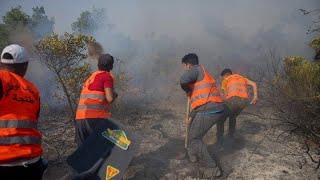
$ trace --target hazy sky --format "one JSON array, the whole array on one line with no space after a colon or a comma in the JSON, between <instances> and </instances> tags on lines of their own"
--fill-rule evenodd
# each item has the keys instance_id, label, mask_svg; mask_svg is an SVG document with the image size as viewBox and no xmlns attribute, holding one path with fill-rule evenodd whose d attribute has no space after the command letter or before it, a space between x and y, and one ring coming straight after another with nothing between
<instances>
[{"instance_id":1,"label":"hazy sky","mask_svg":"<svg viewBox=\"0 0 320 180\"><path fill-rule=\"evenodd\" d=\"M77 19L81 12L94 8L104 8L109 19L107 23L111 23L115 25L114 31L139 42L137 47L138 55L129 58L129 61L137 63L138 70L129 65L132 71L141 72L139 76L135 74L134 79L146 83L141 86L157 87L160 83L152 78L150 82L144 77L149 77L148 73L152 71L154 64L148 62L152 61L153 49L153 43L145 40L146 34L154 33L156 38L162 40L163 35L178 42L178 49L172 50L162 46L162 51L156 45L160 52L168 52L177 56L172 59L179 65L171 65L172 73L178 70L183 70L180 66L181 57L186 53L195 52L199 55L201 61L213 74L219 74L217 67L228 67L236 69L243 65L241 73L245 73L252 69L251 63L258 64L265 60L265 54L271 49L275 49L281 56L292 55L301 55L312 59L313 51L308 46L308 41L317 34L306 35L307 29L315 19L311 16L305 16L298 10L302 8L308 10L320 8L320 0L191 0L86 0L0 0L0 16L4 15L12 7L21 6L28 14L32 14L32 7L43 5L48 16L55 18L55 31L61 33L65 31L71 31L71 23ZM121 42L117 38L111 39L104 35L110 32L99 32L96 37L111 54L117 53L117 57L124 53L127 41ZM29 74L39 74L34 77L43 77L37 68ZM164 79L165 83L178 81L176 74L173 79ZM171 45L165 40L164 46ZM34 82L41 82L37 78ZM164 56L162 60L169 59Z\"/></svg>"},{"instance_id":2,"label":"hazy sky","mask_svg":"<svg viewBox=\"0 0 320 180\"><path fill-rule=\"evenodd\" d=\"M237 0L233 1L229 0L203 0L199 1L193 0L157 0L124 0L120 1L102 0L1 0L0 13L1 17L12 7L20 5L26 12L31 13L31 8L35 6L44 6L48 16L55 18L55 31L62 32L71 30L70 24L78 18L81 11L90 10L94 7L99 8L105 8L111 23L115 25L115 31L128 36L133 39L141 39L148 33L153 32L157 35L164 34L181 41L186 42L189 40L201 46L211 47L214 49L220 49L233 48L240 49L245 46L248 48L269 48L280 45L284 52L294 55L300 54L305 55L310 53L306 42L315 35L306 35L305 33L312 20L311 16L303 16L298 8L310 9L320 8L320 0Z\"/></svg>"},{"instance_id":3,"label":"hazy sky","mask_svg":"<svg viewBox=\"0 0 320 180\"><path fill-rule=\"evenodd\" d=\"M274 26L286 23L290 26L301 25L302 18L297 17L301 14L298 10L300 8L311 9L320 7L320 0L238 0L234 1L218 0L204 0L200 1L180 0L163 0L159 1L153 0L129 0L125 1L95 0L33 0L1 0L0 12L2 17L7 10L18 5L22 6L25 11L30 12L32 7L37 6L44 6L47 13L50 17L54 17L56 21L56 30L60 32L70 30L70 23L76 19L82 11L89 10L93 7L100 8L105 8L109 17L119 31L136 36L142 36L147 32L151 31L170 34L173 36L182 36L189 35L196 36L193 32L203 31L203 22L211 18L220 20L227 28L236 29L246 38L250 36L254 36L259 31L266 31L273 28ZM296 17L297 22L293 21Z\"/></svg>"}]
</instances>

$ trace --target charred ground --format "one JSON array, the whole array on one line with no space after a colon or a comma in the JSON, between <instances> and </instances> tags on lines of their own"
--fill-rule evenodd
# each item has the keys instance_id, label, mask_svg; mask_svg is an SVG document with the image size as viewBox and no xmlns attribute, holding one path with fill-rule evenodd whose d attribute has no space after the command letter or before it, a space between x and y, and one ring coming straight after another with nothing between
<instances>
[{"instance_id":1,"label":"charred ground","mask_svg":"<svg viewBox=\"0 0 320 180\"><path fill-rule=\"evenodd\" d=\"M213 127L205 137L204 140L208 145L210 152L219 158L225 171L224 179L299 179L319 179L319 173L314 169L315 167L306 156L301 156L302 148L301 144L294 138L283 140L278 136L282 131L274 129L271 121L257 116L263 110L256 107L248 107L243 114L239 116L237 138L235 142L226 137L223 151L216 151L215 146L215 127ZM119 121L130 129L143 136L143 140L140 146L140 150L136 154L128 170L126 179L193 179L204 178L203 173L204 169L201 163L191 163L187 160L177 160L178 154L184 151L184 123L185 113L183 95L179 94L176 102L166 101L157 101L145 103L138 105L125 107L126 111L119 117ZM67 146L69 150L64 153L59 160L52 160L48 170L45 175L45 179L57 179L64 178L70 171L63 158L74 150L73 141L73 126L69 130L64 132L64 136L69 138L68 142L62 144L64 148ZM44 154L48 157L52 157L50 153L56 153L53 151L49 151ZM263 113L270 113L264 108Z\"/></svg>"}]
</instances>

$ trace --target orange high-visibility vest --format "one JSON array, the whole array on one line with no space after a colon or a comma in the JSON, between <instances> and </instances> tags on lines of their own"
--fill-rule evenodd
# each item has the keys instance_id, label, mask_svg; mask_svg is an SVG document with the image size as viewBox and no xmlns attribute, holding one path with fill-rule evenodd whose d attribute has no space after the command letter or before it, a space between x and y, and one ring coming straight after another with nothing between
<instances>
[{"instance_id":1,"label":"orange high-visibility vest","mask_svg":"<svg viewBox=\"0 0 320 180\"><path fill-rule=\"evenodd\" d=\"M221 97L218 89L215 84L216 80L212 77L210 75L203 66L199 65L202 67L204 74L204 79L191 85L191 88L193 88L191 96L191 107L194 109L205 104L209 102L215 102L219 103L222 102L222 98Z\"/></svg>"},{"instance_id":2,"label":"orange high-visibility vest","mask_svg":"<svg viewBox=\"0 0 320 180\"><path fill-rule=\"evenodd\" d=\"M38 90L33 84L16 74L5 70L0 70L0 79L2 84L3 94L2 99L0 99L0 164L13 162L19 160L30 159L40 157L43 151L41 144L42 135L38 132L37 127L38 119L37 115L40 107L40 99Z\"/></svg>"},{"instance_id":3,"label":"orange high-visibility vest","mask_svg":"<svg viewBox=\"0 0 320 180\"><path fill-rule=\"evenodd\" d=\"M225 79L226 83L226 91L225 89L226 97L227 99L235 96L247 99L248 97L248 92L246 80L241 76L237 74L233 74L231 75L230 75Z\"/></svg>"},{"instance_id":4,"label":"orange high-visibility vest","mask_svg":"<svg viewBox=\"0 0 320 180\"><path fill-rule=\"evenodd\" d=\"M97 71L91 75L86 81L83 86L76 114L76 120L92 118L104 118L111 117L110 108L110 104L107 100L105 94L105 92L97 91L93 91L89 90L89 86L93 83L96 76L101 73L107 73L104 71ZM111 72L109 76L112 76Z\"/></svg>"}]
</instances>

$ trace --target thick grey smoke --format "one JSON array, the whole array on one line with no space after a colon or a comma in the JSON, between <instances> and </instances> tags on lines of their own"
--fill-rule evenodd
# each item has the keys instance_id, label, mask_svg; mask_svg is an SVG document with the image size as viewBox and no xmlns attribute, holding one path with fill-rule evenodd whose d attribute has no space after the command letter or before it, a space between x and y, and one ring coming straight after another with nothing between
<instances>
[{"instance_id":1,"label":"thick grey smoke","mask_svg":"<svg viewBox=\"0 0 320 180\"><path fill-rule=\"evenodd\" d=\"M126 61L127 68L134 78L131 84L132 88L161 89L166 83L173 87L156 93L165 94L178 89L178 79L183 70L180 61L181 57L187 53L194 52L198 54L201 63L207 66L209 71L216 77L224 67L232 68L241 73L246 73L255 65L265 60L264 56L271 49L275 49L280 56L293 55L301 55L311 58L313 53L306 43L316 34L306 35L307 27L312 24L313 17L301 15L300 8L310 10L320 7L320 0L270 0L266 1L248 0L234 1L206 0L200 1L184 0L168 1L170 0L158 1L139 0L129 1L95 0L53 1L45 0L41 1L2 0L0 11L2 16L11 7L19 5L28 12L35 6L44 6L48 16L55 18L55 32L71 31L71 23L75 21L82 11L89 10L93 8L102 8L106 10L106 24L114 24L112 31L100 30L94 33L97 40L101 42L107 52Z\"/></svg>"}]
</instances>

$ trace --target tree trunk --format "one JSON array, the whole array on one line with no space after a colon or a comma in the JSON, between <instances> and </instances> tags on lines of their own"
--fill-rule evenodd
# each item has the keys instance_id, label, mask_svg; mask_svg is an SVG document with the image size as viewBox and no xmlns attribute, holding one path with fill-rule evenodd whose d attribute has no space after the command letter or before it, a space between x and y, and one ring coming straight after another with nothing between
<instances>
[{"instance_id":1,"label":"tree trunk","mask_svg":"<svg viewBox=\"0 0 320 180\"><path fill-rule=\"evenodd\" d=\"M60 73L56 71L57 77L59 81L60 82L62 87L67 99L69 105L70 111L70 112L72 115L73 118L75 115L75 110L74 110L70 95L67 89L67 87L66 87L64 82L61 77Z\"/></svg>"}]
</instances>

